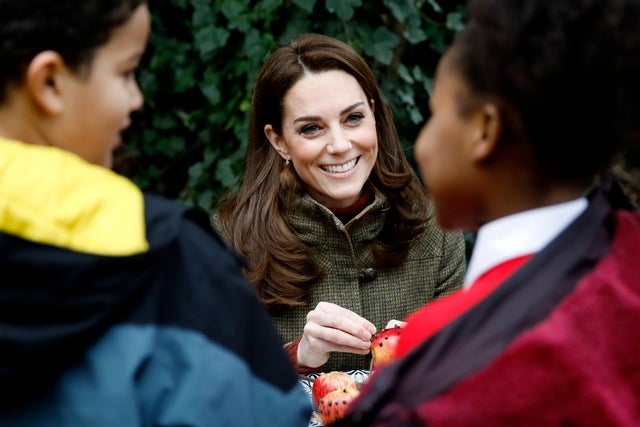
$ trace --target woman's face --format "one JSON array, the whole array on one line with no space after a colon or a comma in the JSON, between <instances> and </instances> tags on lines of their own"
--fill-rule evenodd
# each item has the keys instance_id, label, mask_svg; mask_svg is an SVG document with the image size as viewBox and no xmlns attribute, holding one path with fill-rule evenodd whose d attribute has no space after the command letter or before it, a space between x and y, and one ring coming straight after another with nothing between
<instances>
[{"instance_id":1,"label":"woman's face","mask_svg":"<svg viewBox=\"0 0 640 427\"><path fill-rule=\"evenodd\" d=\"M309 195L328 208L348 207L358 199L376 161L378 146L373 101L368 99L361 87L354 77L343 71L334 70L303 76L285 95L283 105L282 135L278 135L270 124L265 126L265 134L273 146L284 159L290 160Z\"/></svg>"}]
</instances>

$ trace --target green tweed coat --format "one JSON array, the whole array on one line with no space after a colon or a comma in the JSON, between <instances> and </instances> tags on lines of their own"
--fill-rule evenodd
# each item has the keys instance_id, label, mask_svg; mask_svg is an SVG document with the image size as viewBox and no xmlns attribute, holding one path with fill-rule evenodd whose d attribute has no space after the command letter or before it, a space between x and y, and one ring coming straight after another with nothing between
<instances>
[{"instance_id":1,"label":"green tweed coat","mask_svg":"<svg viewBox=\"0 0 640 427\"><path fill-rule=\"evenodd\" d=\"M370 321L381 331L391 319L401 320L428 301L451 292L461 287L465 272L465 252L462 232L446 232L439 228L433 218L424 232L411 247L406 265L391 271L377 270L369 245L382 228L387 207L386 200L382 195L376 194L375 201L345 225L328 209L307 195L301 196L290 219L298 235L313 250L315 261L325 272L323 280L314 285L306 305L271 317L284 343L289 343L302 334L307 314L321 301L331 302L353 311ZM341 353L332 353L328 362L322 367L323 371L340 370L369 369L370 356Z\"/></svg>"}]
</instances>

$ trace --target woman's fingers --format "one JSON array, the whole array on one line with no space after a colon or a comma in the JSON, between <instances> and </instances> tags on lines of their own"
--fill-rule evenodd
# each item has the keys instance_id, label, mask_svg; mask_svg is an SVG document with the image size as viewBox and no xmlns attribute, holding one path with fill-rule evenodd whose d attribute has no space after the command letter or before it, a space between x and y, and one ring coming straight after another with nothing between
<instances>
[{"instance_id":1,"label":"woman's fingers","mask_svg":"<svg viewBox=\"0 0 640 427\"><path fill-rule=\"evenodd\" d=\"M358 338L363 341L369 341L376 331L376 327L369 321L350 310L344 308L332 303L324 302L320 302L315 309L308 313L307 318L307 323L313 323L325 328L332 330L338 330ZM329 335L324 339L332 339ZM331 330L326 333L332 334Z\"/></svg>"},{"instance_id":2,"label":"woman's fingers","mask_svg":"<svg viewBox=\"0 0 640 427\"><path fill-rule=\"evenodd\" d=\"M360 352L363 351L367 352L370 346L371 335L366 331L367 338L362 338L342 329L324 326L313 322L308 322L305 326L303 336L309 337L310 344L315 349L329 351L338 351L347 349Z\"/></svg>"},{"instance_id":3,"label":"woman's fingers","mask_svg":"<svg viewBox=\"0 0 640 427\"><path fill-rule=\"evenodd\" d=\"M340 334L335 335L336 339L328 340L319 337L312 331L310 330L305 332L298 346L298 363L305 366L314 367L320 366L328 360L330 352L341 352L359 354L367 354L370 350L370 341L364 342L357 339L355 340L345 334L340 338Z\"/></svg>"},{"instance_id":4,"label":"woman's fingers","mask_svg":"<svg viewBox=\"0 0 640 427\"><path fill-rule=\"evenodd\" d=\"M307 316L307 321L305 325L302 338L298 347L298 363L305 366L316 367L326 363L331 352L345 352L359 354L367 354L370 350L370 341L376 330L375 326L370 322L357 314L333 303L321 302Z\"/></svg>"},{"instance_id":5,"label":"woman's fingers","mask_svg":"<svg viewBox=\"0 0 640 427\"><path fill-rule=\"evenodd\" d=\"M367 354L370 350L370 341L363 341L341 331L335 330L330 330L330 328L318 328L317 325L311 325L307 324L301 340L298 346L297 360L300 365L312 367L318 367L325 363L328 359L331 352L342 352L358 354Z\"/></svg>"}]
</instances>

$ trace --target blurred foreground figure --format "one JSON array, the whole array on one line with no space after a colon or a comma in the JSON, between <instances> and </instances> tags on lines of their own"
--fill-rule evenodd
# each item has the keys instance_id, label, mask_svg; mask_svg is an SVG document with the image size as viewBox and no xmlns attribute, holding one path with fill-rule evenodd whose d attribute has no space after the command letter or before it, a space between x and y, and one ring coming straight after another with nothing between
<instances>
[{"instance_id":1,"label":"blurred foreground figure","mask_svg":"<svg viewBox=\"0 0 640 427\"><path fill-rule=\"evenodd\" d=\"M607 172L626 144L637 144L640 133L640 2L633 0L472 0L469 7L471 21L439 62L431 105L432 115L416 142L416 157L435 204L439 223L447 229L479 230L463 290L427 306L409 318L398 347L399 360L374 376L341 425L394 426L640 426L640 217Z\"/></svg>"},{"instance_id":2,"label":"blurred foreground figure","mask_svg":"<svg viewBox=\"0 0 640 427\"><path fill-rule=\"evenodd\" d=\"M25 1L0 0L0 269L3 273L0 288L0 425L9 427L218 426L307 426L311 408L263 306L241 270L241 263L211 230L207 215L170 201L142 193L130 181L110 171L113 150L122 143L120 134L130 123L130 113L142 105L142 96L135 79L135 70L144 51L150 31L149 9L142 0Z\"/></svg>"}]
</instances>

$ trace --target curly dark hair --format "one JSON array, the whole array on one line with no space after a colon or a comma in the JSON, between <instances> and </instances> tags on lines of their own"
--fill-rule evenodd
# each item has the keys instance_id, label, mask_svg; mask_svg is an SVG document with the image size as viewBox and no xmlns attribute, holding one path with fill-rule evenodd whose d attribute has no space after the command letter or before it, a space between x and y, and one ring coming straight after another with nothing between
<instances>
[{"instance_id":1,"label":"curly dark hair","mask_svg":"<svg viewBox=\"0 0 640 427\"><path fill-rule=\"evenodd\" d=\"M495 99L517 114L535 154L535 161L541 176L564 182L587 182L609 166L625 143L638 141L640 122L640 1L630 0L471 0L468 7L470 20L453 45L455 64L475 94Z\"/></svg>"},{"instance_id":2,"label":"curly dark hair","mask_svg":"<svg viewBox=\"0 0 640 427\"><path fill-rule=\"evenodd\" d=\"M46 0L0 0L0 102L4 101L8 84L21 84L27 66L36 54L43 51L50 50L58 52L70 68L77 71L87 72L96 48L106 43L113 29L125 22L141 4L145 4L146 0L84 0L80 1L60 0L56 1Z\"/></svg>"}]
</instances>

